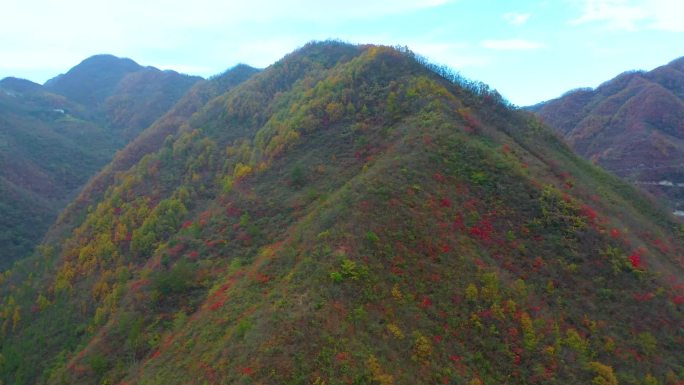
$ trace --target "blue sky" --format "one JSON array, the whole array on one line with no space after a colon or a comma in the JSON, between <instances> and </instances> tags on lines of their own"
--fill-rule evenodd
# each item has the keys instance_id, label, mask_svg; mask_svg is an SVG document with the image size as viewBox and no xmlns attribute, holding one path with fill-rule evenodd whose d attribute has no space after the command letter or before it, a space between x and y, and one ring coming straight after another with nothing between
<instances>
[{"instance_id":1,"label":"blue sky","mask_svg":"<svg viewBox=\"0 0 684 385\"><path fill-rule=\"evenodd\" d=\"M0 17L0 77L17 76L40 82L65 71L92 54L107 53L131 58L142 64L204 76L214 75L240 62L263 68L309 41L334 38L356 43L404 45L440 64L446 64L469 78L488 83L514 104L528 105L552 98L577 87L594 87L624 71L632 69L651 69L684 55L684 1L678 0L379 0L322 1L318 0L252 0L239 2L224 0L4 0Z\"/></svg>"}]
</instances>

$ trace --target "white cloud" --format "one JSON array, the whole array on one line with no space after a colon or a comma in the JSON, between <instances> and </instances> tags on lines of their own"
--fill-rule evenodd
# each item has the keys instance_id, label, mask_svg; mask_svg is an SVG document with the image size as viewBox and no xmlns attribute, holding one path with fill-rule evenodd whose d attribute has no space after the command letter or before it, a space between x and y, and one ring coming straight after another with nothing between
<instances>
[{"instance_id":1,"label":"white cloud","mask_svg":"<svg viewBox=\"0 0 684 385\"><path fill-rule=\"evenodd\" d=\"M522 51L523 50L535 50L540 49L544 47L544 45L540 43L523 39L495 39L491 40L485 40L481 42L481 46L487 49L496 50Z\"/></svg>"},{"instance_id":2,"label":"white cloud","mask_svg":"<svg viewBox=\"0 0 684 385\"><path fill-rule=\"evenodd\" d=\"M334 31L332 26L347 23L372 23L374 19L442 6L459 0L394 0L391 5L382 0L333 0L324 2L317 0L252 0L243 2L220 0L158 0L60 0L3 0L0 21L0 77L17 74L13 69L54 69L62 73L89 55L103 52L130 57L144 64L171 63L171 68L190 69L215 58L229 64L238 60L259 66L268 65L286 53L312 39L339 37L338 33L319 36L315 34L317 30ZM179 52L194 52L184 58L179 58ZM230 51L218 52L219 48L228 46Z\"/></svg>"},{"instance_id":3,"label":"white cloud","mask_svg":"<svg viewBox=\"0 0 684 385\"><path fill-rule=\"evenodd\" d=\"M528 13L510 12L503 15L503 19L507 21L509 24L517 26L525 24L529 19L532 15Z\"/></svg>"},{"instance_id":4,"label":"white cloud","mask_svg":"<svg viewBox=\"0 0 684 385\"><path fill-rule=\"evenodd\" d=\"M653 29L674 32L684 32L684 22L681 17L684 13L684 3L680 0L573 0L572 3L581 10L581 15L569 21L571 25L579 25L589 23L604 23L608 28L613 29L632 31L647 29Z\"/></svg>"}]
</instances>

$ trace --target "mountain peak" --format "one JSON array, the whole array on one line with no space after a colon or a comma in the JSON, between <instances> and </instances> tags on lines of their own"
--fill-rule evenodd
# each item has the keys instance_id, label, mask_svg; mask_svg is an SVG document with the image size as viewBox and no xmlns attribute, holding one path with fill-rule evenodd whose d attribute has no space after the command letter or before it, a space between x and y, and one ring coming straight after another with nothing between
<instances>
[{"instance_id":1,"label":"mountain peak","mask_svg":"<svg viewBox=\"0 0 684 385\"><path fill-rule=\"evenodd\" d=\"M139 71L144 68L129 58L120 58L107 54L99 54L87 58L64 74L58 76L47 81L44 86L52 91L89 106L94 106L104 101L111 93L122 78L128 74Z\"/></svg>"},{"instance_id":2,"label":"mountain peak","mask_svg":"<svg viewBox=\"0 0 684 385\"><path fill-rule=\"evenodd\" d=\"M13 91L18 92L33 92L41 90L43 88L41 85L25 79L13 77L6 77L0 81L0 87Z\"/></svg>"}]
</instances>

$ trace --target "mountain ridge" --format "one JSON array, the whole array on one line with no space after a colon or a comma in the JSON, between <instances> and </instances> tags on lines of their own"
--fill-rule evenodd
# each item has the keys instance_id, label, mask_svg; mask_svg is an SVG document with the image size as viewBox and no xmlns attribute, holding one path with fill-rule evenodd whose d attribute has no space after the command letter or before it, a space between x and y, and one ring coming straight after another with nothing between
<instances>
[{"instance_id":1,"label":"mountain ridge","mask_svg":"<svg viewBox=\"0 0 684 385\"><path fill-rule=\"evenodd\" d=\"M678 58L649 72L641 71L628 71L592 90L571 91L558 98L529 108L536 113L558 131L579 153L629 181L644 184L645 188L668 203L675 210L682 204L682 192L652 183L663 180L678 183L684 175L681 170L684 159L684 123L684 73L681 69L684 58Z\"/></svg>"}]
</instances>

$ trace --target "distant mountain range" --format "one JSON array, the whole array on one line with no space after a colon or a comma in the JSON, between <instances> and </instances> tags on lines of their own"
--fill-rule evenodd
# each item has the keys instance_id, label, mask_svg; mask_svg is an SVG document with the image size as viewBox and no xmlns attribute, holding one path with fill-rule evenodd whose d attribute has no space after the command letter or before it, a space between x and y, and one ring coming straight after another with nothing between
<instances>
[{"instance_id":1,"label":"distant mountain range","mask_svg":"<svg viewBox=\"0 0 684 385\"><path fill-rule=\"evenodd\" d=\"M73 199L84 183L111 160L116 150L121 148L177 102L200 78L141 66L129 59L123 59L108 55L98 55L87 59L64 74L51 79L43 86L23 79L7 78L0 80L0 269L7 267L13 261L30 253L62 208Z\"/></svg>"},{"instance_id":2,"label":"distant mountain range","mask_svg":"<svg viewBox=\"0 0 684 385\"><path fill-rule=\"evenodd\" d=\"M529 108L547 123L556 129L577 152L609 170L662 198L674 209L684 209L684 188L678 185L684 182L684 57L648 72L636 71L624 73L594 89L582 89L569 92L561 97Z\"/></svg>"},{"instance_id":3,"label":"distant mountain range","mask_svg":"<svg viewBox=\"0 0 684 385\"><path fill-rule=\"evenodd\" d=\"M530 112L510 107L495 91L433 64L406 49L329 41L308 44L260 72L243 65L193 86L173 106L120 151L88 184L63 212L37 250L0 276L0 382L7 384L327 384L595 384L680 384L684 379L684 240L678 222L635 188L578 156ZM39 112L62 119L91 111L107 111L113 96L100 96L99 89L121 89L106 80L92 90L58 84L75 75L65 75L49 84L79 100L70 105L53 104ZM610 93L607 86L578 94L578 104L590 106L596 92ZM645 74L632 74L632 94L650 86ZM126 136L111 125L103 132ZM125 60L117 76L133 67ZM657 131L648 124L633 131ZM669 124L657 123L664 136Z\"/></svg>"}]
</instances>

